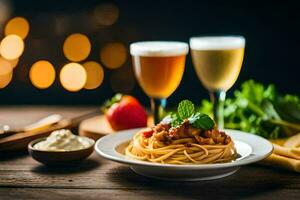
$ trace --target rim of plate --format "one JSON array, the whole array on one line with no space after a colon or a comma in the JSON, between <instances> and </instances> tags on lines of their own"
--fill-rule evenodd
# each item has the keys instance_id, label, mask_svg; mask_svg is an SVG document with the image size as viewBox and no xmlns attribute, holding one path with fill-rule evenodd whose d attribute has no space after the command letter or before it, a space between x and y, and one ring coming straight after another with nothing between
<instances>
[{"instance_id":1,"label":"rim of plate","mask_svg":"<svg viewBox=\"0 0 300 200\"><path fill-rule=\"evenodd\" d=\"M101 156L107 159L117 162L130 165L134 165L152 167L161 167L181 169L214 169L232 167L244 165L256 162L261 160L267 157L272 153L273 149L273 145L267 140L259 136L237 130L228 129L224 129L225 132L233 138L231 139L243 142L249 145L252 149L252 153L248 156L242 159L231 162L226 163L204 164L189 164L185 165L167 164L157 163L145 161L137 160L128 157L116 151L116 147L129 141L133 138L131 137L138 131L142 129L140 128L136 129L131 129L117 132L103 137L98 140L95 145L95 151Z\"/></svg>"}]
</instances>

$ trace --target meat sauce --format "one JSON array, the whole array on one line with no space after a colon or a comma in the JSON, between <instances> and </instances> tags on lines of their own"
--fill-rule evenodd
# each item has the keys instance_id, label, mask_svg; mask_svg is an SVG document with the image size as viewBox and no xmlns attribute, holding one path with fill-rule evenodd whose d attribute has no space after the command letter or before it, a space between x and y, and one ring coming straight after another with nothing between
<instances>
[{"instance_id":1,"label":"meat sauce","mask_svg":"<svg viewBox=\"0 0 300 200\"><path fill-rule=\"evenodd\" d=\"M228 135L225 134L225 132L217 130L218 129L204 130L192 127L188 120L185 120L183 124L179 126L175 127L171 127L171 125L166 123L162 123L158 124L150 129L148 129L143 132L144 136L144 137L148 138L152 136L153 134L156 139L165 143L168 144L172 142L172 140L182 139L187 138L194 138L197 142L198 143L202 145L213 145L220 144L225 145L229 143L230 143L231 139Z\"/></svg>"}]
</instances>

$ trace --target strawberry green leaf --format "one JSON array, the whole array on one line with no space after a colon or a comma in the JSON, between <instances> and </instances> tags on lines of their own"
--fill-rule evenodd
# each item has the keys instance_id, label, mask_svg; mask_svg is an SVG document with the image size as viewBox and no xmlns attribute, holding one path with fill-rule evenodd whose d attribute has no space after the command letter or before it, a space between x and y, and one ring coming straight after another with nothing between
<instances>
[{"instance_id":1,"label":"strawberry green leaf","mask_svg":"<svg viewBox=\"0 0 300 200\"><path fill-rule=\"evenodd\" d=\"M104 102L103 106L101 108L102 111L104 112L112 106L112 105L121 101L123 95L119 93L116 94L110 99Z\"/></svg>"}]
</instances>

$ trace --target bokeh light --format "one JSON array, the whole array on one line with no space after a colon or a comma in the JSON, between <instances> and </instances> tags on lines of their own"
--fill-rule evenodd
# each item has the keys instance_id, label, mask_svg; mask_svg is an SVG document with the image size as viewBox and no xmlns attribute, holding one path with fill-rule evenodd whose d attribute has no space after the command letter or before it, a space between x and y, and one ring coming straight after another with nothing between
<instances>
[{"instance_id":1,"label":"bokeh light","mask_svg":"<svg viewBox=\"0 0 300 200\"><path fill-rule=\"evenodd\" d=\"M1 56L5 58L5 59L12 60L16 59L21 56L24 50L24 43L22 39L19 36L15 35L8 35L1 41L0 46L0 52Z\"/></svg>"},{"instance_id":2,"label":"bokeh light","mask_svg":"<svg viewBox=\"0 0 300 200\"><path fill-rule=\"evenodd\" d=\"M85 86L87 79L87 74L83 66L77 63L68 63L61 69L60 76L60 81L63 87L67 90L73 92L79 91L81 89Z\"/></svg>"},{"instance_id":3,"label":"bokeh light","mask_svg":"<svg viewBox=\"0 0 300 200\"><path fill-rule=\"evenodd\" d=\"M14 68L18 65L19 59L20 58L17 58L12 60L8 60L6 61L10 62L11 66Z\"/></svg>"},{"instance_id":4,"label":"bokeh light","mask_svg":"<svg viewBox=\"0 0 300 200\"><path fill-rule=\"evenodd\" d=\"M5 27L4 32L6 36L9 35L13 34L17 35L23 39L25 39L29 32L29 24L27 20L25 18L21 17L15 17L8 21L8 22Z\"/></svg>"},{"instance_id":5,"label":"bokeh light","mask_svg":"<svg viewBox=\"0 0 300 200\"><path fill-rule=\"evenodd\" d=\"M5 87L9 84L12 79L13 73L13 68L10 63L6 60L0 57L0 88L4 88Z\"/></svg>"},{"instance_id":6,"label":"bokeh light","mask_svg":"<svg viewBox=\"0 0 300 200\"><path fill-rule=\"evenodd\" d=\"M2 89L6 87L11 81L13 76L13 72L12 71L9 73L4 75L0 75L0 89Z\"/></svg>"},{"instance_id":7,"label":"bokeh light","mask_svg":"<svg viewBox=\"0 0 300 200\"><path fill-rule=\"evenodd\" d=\"M88 37L86 35L78 33L77 33L69 35L64 42L63 49L64 54L68 60L76 62L81 61L85 59L89 56L91 49L91 44Z\"/></svg>"},{"instance_id":8,"label":"bokeh light","mask_svg":"<svg viewBox=\"0 0 300 200\"><path fill-rule=\"evenodd\" d=\"M36 87L40 89L45 89L51 86L55 80L55 69L52 64L48 61L44 60L40 60L40 61L35 62L32 66L29 73L30 80L32 84Z\"/></svg>"},{"instance_id":9,"label":"bokeh light","mask_svg":"<svg viewBox=\"0 0 300 200\"><path fill-rule=\"evenodd\" d=\"M11 60L6 59L2 57L0 57L0 59L3 59L10 63L11 67L15 68L18 64L19 60L19 58L18 58Z\"/></svg>"},{"instance_id":10,"label":"bokeh light","mask_svg":"<svg viewBox=\"0 0 300 200\"><path fill-rule=\"evenodd\" d=\"M92 61L88 61L83 64L84 69L85 68L87 75L87 79L86 83L84 87L86 89L95 89L100 86L103 81L104 77L104 72L103 68L99 63Z\"/></svg>"},{"instance_id":11,"label":"bokeh light","mask_svg":"<svg viewBox=\"0 0 300 200\"><path fill-rule=\"evenodd\" d=\"M6 60L9 62L14 69L18 64L19 62L19 58L18 58L11 60Z\"/></svg>"},{"instance_id":12,"label":"bokeh light","mask_svg":"<svg viewBox=\"0 0 300 200\"><path fill-rule=\"evenodd\" d=\"M124 67L114 70L110 78L110 80L111 88L112 88L114 92L121 93L129 93L133 90L135 83L134 73L133 72L132 67L126 65Z\"/></svg>"},{"instance_id":13,"label":"bokeh light","mask_svg":"<svg viewBox=\"0 0 300 200\"><path fill-rule=\"evenodd\" d=\"M127 57L127 52L126 48L123 44L118 42L113 42L115 43L110 43L105 45L102 49L100 53L101 62L102 62L107 68L114 69L121 67L126 61Z\"/></svg>"},{"instance_id":14,"label":"bokeh light","mask_svg":"<svg viewBox=\"0 0 300 200\"><path fill-rule=\"evenodd\" d=\"M117 20L119 16L119 10L117 6L113 4L107 3L105 4L99 5L95 8L94 13L94 17L97 23L104 26L109 26L115 23Z\"/></svg>"}]
</instances>

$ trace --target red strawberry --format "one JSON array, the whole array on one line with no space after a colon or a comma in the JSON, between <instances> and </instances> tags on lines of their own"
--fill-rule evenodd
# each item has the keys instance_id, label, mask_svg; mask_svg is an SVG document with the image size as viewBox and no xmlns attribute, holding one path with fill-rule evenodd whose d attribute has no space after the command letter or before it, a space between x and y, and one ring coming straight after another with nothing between
<instances>
[{"instance_id":1,"label":"red strawberry","mask_svg":"<svg viewBox=\"0 0 300 200\"><path fill-rule=\"evenodd\" d=\"M107 111L106 112L106 117L111 126L114 130L121 130L133 128L146 127L147 125L147 115L143 107L138 101L137 99L131 96L127 95L123 96L119 94L112 98L111 102L106 103L106 108L108 107Z\"/></svg>"}]
</instances>

